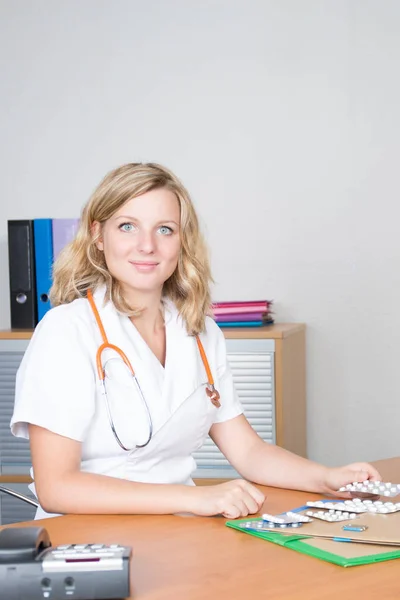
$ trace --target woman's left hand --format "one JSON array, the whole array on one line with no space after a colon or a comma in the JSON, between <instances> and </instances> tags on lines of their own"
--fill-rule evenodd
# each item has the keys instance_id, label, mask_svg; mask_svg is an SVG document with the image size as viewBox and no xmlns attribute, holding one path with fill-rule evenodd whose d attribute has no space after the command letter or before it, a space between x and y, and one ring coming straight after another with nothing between
<instances>
[{"instance_id":1,"label":"woman's left hand","mask_svg":"<svg viewBox=\"0 0 400 600\"><path fill-rule=\"evenodd\" d=\"M325 492L339 497L348 497L351 495L347 492L339 492L338 490L348 484L355 482L362 482L367 480L376 481L381 481L381 477L378 471L371 465L367 463L359 462L361 463L354 463L342 467L332 468L327 468L324 484Z\"/></svg>"}]
</instances>

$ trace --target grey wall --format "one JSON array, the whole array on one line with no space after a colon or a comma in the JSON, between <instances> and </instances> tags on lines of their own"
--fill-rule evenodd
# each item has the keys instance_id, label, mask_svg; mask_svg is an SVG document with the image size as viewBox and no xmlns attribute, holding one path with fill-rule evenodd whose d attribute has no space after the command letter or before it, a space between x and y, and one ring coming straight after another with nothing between
<instances>
[{"instance_id":1,"label":"grey wall","mask_svg":"<svg viewBox=\"0 0 400 600\"><path fill-rule=\"evenodd\" d=\"M360 459L371 460L399 454L400 392L400 267L398 228L400 214L398 198L399 114L400 3L395 0L319 0L153 1L120 0L100 1L0 1L0 163L0 329L9 327L8 273L6 235L6 219L77 216L88 196L108 169L128 161L153 160L166 164L180 176L193 195L211 247L216 300L274 298L277 321L304 321L308 327L308 416L310 457L331 464Z\"/></svg>"}]
</instances>

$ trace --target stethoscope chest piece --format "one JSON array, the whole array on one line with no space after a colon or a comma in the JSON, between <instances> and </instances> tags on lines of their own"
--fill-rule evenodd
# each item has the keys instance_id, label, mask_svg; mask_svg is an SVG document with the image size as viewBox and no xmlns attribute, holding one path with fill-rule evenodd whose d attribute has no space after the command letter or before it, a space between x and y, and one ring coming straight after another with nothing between
<instances>
[{"instance_id":1,"label":"stethoscope chest piece","mask_svg":"<svg viewBox=\"0 0 400 600\"><path fill-rule=\"evenodd\" d=\"M211 402L216 408L220 408L221 405L220 400L220 395L213 385L206 387L206 392L211 401Z\"/></svg>"}]
</instances>

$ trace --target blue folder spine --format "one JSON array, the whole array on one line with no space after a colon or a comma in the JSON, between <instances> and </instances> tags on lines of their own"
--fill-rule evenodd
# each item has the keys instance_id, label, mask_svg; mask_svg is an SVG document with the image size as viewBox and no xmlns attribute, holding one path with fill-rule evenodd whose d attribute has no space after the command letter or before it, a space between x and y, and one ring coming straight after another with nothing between
<instances>
[{"instance_id":1,"label":"blue folder spine","mask_svg":"<svg viewBox=\"0 0 400 600\"><path fill-rule=\"evenodd\" d=\"M34 235L36 274L36 297L38 317L39 322L50 308L49 292L52 284L53 241L52 228L52 219L34 219Z\"/></svg>"}]
</instances>

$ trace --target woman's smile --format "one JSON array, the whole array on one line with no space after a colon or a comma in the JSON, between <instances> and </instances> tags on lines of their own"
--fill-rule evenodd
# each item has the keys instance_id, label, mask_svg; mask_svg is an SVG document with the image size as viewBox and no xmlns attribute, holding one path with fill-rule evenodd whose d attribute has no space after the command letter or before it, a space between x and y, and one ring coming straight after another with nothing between
<instances>
[{"instance_id":1,"label":"woman's smile","mask_svg":"<svg viewBox=\"0 0 400 600\"><path fill-rule=\"evenodd\" d=\"M159 263L154 261L129 261L136 269L137 271L142 272L151 272L155 270Z\"/></svg>"}]
</instances>

